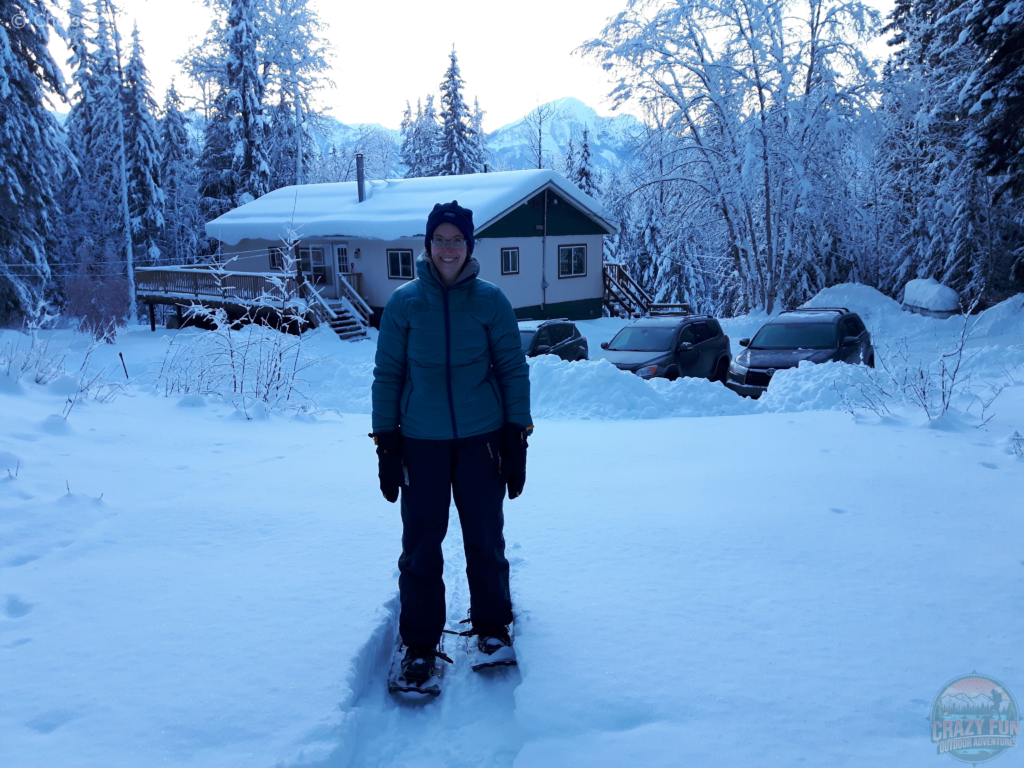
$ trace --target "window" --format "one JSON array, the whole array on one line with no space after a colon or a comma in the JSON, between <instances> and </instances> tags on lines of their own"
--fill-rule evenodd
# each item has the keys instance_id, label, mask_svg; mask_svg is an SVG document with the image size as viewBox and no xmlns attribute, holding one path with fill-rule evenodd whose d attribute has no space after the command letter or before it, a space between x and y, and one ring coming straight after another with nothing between
<instances>
[{"instance_id":1,"label":"window","mask_svg":"<svg viewBox=\"0 0 1024 768\"><path fill-rule=\"evenodd\" d=\"M566 245L564 246L559 246L559 278L585 276L586 272L587 250L586 245Z\"/></svg>"},{"instance_id":2,"label":"window","mask_svg":"<svg viewBox=\"0 0 1024 768\"><path fill-rule=\"evenodd\" d=\"M573 327L567 324L560 324L552 327L552 337L555 345L559 344L571 338L573 334Z\"/></svg>"},{"instance_id":3,"label":"window","mask_svg":"<svg viewBox=\"0 0 1024 768\"><path fill-rule=\"evenodd\" d=\"M694 344L699 343L699 338L695 332L695 329L693 325L689 325L682 328L680 331L677 342L677 347L685 343Z\"/></svg>"},{"instance_id":4,"label":"window","mask_svg":"<svg viewBox=\"0 0 1024 768\"><path fill-rule=\"evenodd\" d=\"M692 328L696 340L695 343L701 343L714 337L715 335L709 326L706 322L697 322L688 327Z\"/></svg>"},{"instance_id":5,"label":"window","mask_svg":"<svg viewBox=\"0 0 1024 768\"><path fill-rule=\"evenodd\" d=\"M324 252L323 248L299 248L299 257L302 270L308 281L314 285L324 285L330 282L324 256Z\"/></svg>"},{"instance_id":6,"label":"window","mask_svg":"<svg viewBox=\"0 0 1024 768\"><path fill-rule=\"evenodd\" d=\"M545 326L538 331L537 336L537 346L545 345L546 346L551 346L555 343L552 337L551 326Z\"/></svg>"},{"instance_id":7,"label":"window","mask_svg":"<svg viewBox=\"0 0 1024 768\"><path fill-rule=\"evenodd\" d=\"M388 273L388 277L395 279L413 279L413 250L387 250Z\"/></svg>"},{"instance_id":8,"label":"window","mask_svg":"<svg viewBox=\"0 0 1024 768\"><path fill-rule=\"evenodd\" d=\"M284 270L285 253L284 249L280 247L271 247L269 250L270 268L273 270Z\"/></svg>"},{"instance_id":9,"label":"window","mask_svg":"<svg viewBox=\"0 0 1024 768\"><path fill-rule=\"evenodd\" d=\"M501 248L501 274L519 274L519 248Z\"/></svg>"},{"instance_id":10,"label":"window","mask_svg":"<svg viewBox=\"0 0 1024 768\"><path fill-rule=\"evenodd\" d=\"M347 274L353 271L352 266L349 261L347 245L336 245L336 252L338 268L338 272L341 274Z\"/></svg>"}]
</instances>

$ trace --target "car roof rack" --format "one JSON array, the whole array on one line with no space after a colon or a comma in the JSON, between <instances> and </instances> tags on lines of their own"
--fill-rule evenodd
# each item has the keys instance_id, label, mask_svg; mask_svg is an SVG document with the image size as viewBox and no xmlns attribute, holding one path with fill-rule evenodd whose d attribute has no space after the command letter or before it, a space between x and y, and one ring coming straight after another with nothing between
<instances>
[{"instance_id":1,"label":"car roof rack","mask_svg":"<svg viewBox=\"0 0 1024 768\"><path fill-rule=\"evenodd\" d=\"M804 312L832 312L849 313L850 309L843 307L803 307L783 311L783 313Z\"/></svg>"},{"instance_id":2,"label":"car roof rack","mask_svg":"<svg viewBox=\"0 0 1024 768\"><path fill-rule=\"evenodd\" d=\"M649 316L680 315L688 315L692 314L692 307L687 303L651 303L649 310Z\"/></svg>"}]
</instances>

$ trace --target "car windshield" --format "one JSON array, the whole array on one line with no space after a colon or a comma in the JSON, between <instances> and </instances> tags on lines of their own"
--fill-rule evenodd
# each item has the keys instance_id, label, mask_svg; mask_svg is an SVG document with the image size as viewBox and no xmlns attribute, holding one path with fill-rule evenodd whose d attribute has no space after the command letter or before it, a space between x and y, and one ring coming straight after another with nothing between
<instances>
[{"instance_id":1,"label":"car windshield","mask_svg":"<svg viewBox=\"0 0 1024 768\"><path fill-rule=\"evenodd\" d=\"M613 339L609 345L608 349L618 351L666 351L670 349L675 332L675 327L631 326L621 330Z\"/></svg>"},{"instance_id":2,"label":"car windshield","mask_svg":"<svg viewBox=\"0 0 1024 768\"><path fill-rule=\"evenodd\" d=\"M525 352L529 350L531 343L536 332L532 330L521 330L521 342L523 351Z\"/></svg>"},{"instance_id":3,"label":"car windshield","mask_svg":"<svg viewBox=\"0 0 1024 768\"><path fill-rule=\"evenodd\" d=\"M768 349L831 349L836 347L836 337L835 326L831 323L769 323L761 328L750 344L751 348Z\"/></svg>"}]
</instances>

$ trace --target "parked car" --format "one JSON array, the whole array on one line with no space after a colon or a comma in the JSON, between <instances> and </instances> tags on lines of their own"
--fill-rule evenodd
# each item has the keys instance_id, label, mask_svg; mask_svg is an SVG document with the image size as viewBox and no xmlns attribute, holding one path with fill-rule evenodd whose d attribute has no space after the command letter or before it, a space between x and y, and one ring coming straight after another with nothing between
<instances>
[{"instance_id":1,"label":"parked car","mask_svg":"<svg viewBox=\"0 0 1024 768\"><path fill-rule=\"evenodd\" d=\"M724 334L717 320L710 316L686 315L687 316L649 317L640 319L621 329L612 340L601 344L602 349L606 350L604 357L621 370L630 371L645 379L661 377L673 380L681 376L701 377L724 382L731 358L729 338Z\"/></svg>"},{"instance_id":2,"label":"parked car","mask_svg":"<svg viewBox=\"0 0 1024 768\"><path fill-rule=\"evenodd\" d=\"M815 307L785 311L765 324L752 339L740 339L739 344L745 348L730 365L726 386L740 394L756 398L766 391L773 376L779 370L794 367L807 360L817 363L836 361L874 366L874 351L869 333L860 317L846 308Z\"/></svg>"},{"instance_id":3,"label":"parked car","mask_svg":"<svg viewBox=\"0 0 1024 768\"><path fill-rule=\"evenodd\" d=\"M519 326L523 350L528 358L550 353L556 355L569 362L588 359L589 349L587 340L580 332L573 322L565 319L554 319L550 320L519 320Z\"/></svg>"}]
</instances>

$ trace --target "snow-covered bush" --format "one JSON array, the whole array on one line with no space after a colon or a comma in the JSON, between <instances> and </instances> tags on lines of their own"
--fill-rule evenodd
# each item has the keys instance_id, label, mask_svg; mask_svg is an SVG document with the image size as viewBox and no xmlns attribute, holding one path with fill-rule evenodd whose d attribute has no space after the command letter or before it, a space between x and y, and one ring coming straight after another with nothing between
<instances>
[{"instance_id":1,"label":"snow-covered bush","mask_svg":"<svg viewBox=\"0 0 1024 768\"><path fill-rule=\"evenodd\" d=\"M49 338L42 339L35 331L28 335L18 334L7 334L8 338L0 345L0 374L15 382L27 376L36 384L48 384L65 373L64 363L66 358L66 352L52 349Z\"/></svg>"},{"instance_id":2,"label":"snow-covered bush","mask_svg":"<svg viewBox=\"0 0 1024 768\"><path fill-rule=\"evenodd\" d=\"M230 403L251 418L253 408L260 404L263 408L306 411L315 407L310 386L301 375L320 360L305 353L303 335L289 335L259 323L240 326L231 322L224 311L196 309L192 311L201 313L205 322L213 325L212 331L182 332L171 339L162 362L155 374L157 384L166 396L183 395L212 396Z\"/></svg>"},{"instance_id":3,"label":"snow-covered bush","mask_svg":"<svg viewBox=\"0 0 1024 768\"><path fill-rule=\"evenodd\" d=\"M1005 375L980 370L975 364L982 350L968 347L968 343L980 322L965 315L960 333L952 341L940 346L936 355L929 357L912 356L907 338L902 337L875 350L876 369L859 366L845 367L841 397L850 411L870 411L880 416L889 414L894 406L909 406L922 412L931 421L944 415L956 405L966 412L978 406L983 422L990 418L989 409L1004 388L1010 383Z\"/></svg>"}]
</instances>

